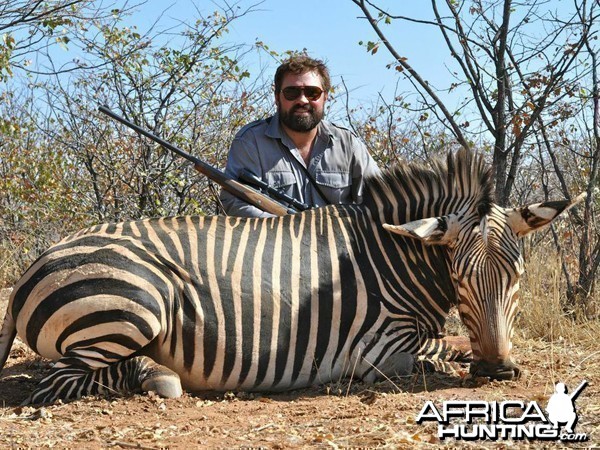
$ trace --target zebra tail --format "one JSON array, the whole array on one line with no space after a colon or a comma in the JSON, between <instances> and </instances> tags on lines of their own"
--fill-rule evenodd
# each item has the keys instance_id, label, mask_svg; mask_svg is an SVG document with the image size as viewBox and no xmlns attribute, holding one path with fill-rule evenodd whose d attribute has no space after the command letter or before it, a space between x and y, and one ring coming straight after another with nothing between
<instances>
[{"instance_id":1,"label":"zebra tail","mask_svg":"<svg viewBox=\"0 0 600 450\"><path fill-rule=\"evenodd\" d=\"M11 314L7 309L4 319L2 327L0 331L0 373L8 357L14 340L16 336L16 326Z\"/></svg>"}]
</instances>

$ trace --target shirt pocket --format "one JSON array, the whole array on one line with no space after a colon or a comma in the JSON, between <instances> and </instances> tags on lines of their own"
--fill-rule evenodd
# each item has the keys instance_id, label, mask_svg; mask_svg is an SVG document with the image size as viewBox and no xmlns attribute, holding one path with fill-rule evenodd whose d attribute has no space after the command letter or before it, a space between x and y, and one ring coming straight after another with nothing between
<instances>
[{"instance_id":1,"label":"shirt pocket","mask_svg":"<svg viewBox=\"0 0 600 450\"><path fill-rule=\"evenodd\" d=\"M352 202L351 191L352 178L350 173L345 171L317 171L315 180L331 204L350 203Z\"/></svg>"},{"instance_id":2,"label":"shirt pocket","mask_svg":"<svg viewBox=\"0 0 600 450\"><path fill-rule=\"evenodd\" d=\"M296 190L296 185L297 181L295 176L293 172L289 171L270 171L266 173L266 180L269 186L291 197L296 198L297 196Z\"/></svg>"},{"instance_id":3,"label":"shirt pocket","mask_svg":"<svg viewBox=\"0 0 600 450\"><path fill-rule=\"evenodd\" d=\"M276 188L280 188L292 185L296 183L296 179L292 171L270 171L266 173L267 182L270 186Z\"/></svg>"}]
</instances>

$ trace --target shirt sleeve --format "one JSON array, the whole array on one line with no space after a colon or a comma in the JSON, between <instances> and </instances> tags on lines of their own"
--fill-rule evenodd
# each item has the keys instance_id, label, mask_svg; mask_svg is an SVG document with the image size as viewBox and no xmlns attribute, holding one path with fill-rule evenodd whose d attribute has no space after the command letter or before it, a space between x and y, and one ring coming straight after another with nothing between
<instances>
[{"instance_id":1,"label":"shirt sleeve","mask_svg":"<svg viewBox=\"0 0 600 450\"><path fill-rule=\"evenodd\" d=\"M225 172L234 179L238 180L242 169L246 168L259 178L262 178L262 168L258 156L256 148L252 148L252 143L242 137L236 137L232 143L229 152ZM275 217L275 215L265 212L258 208L240 199L227 191L221 190L220 199L227 214L232 216L249 217Z\"/></svg>"},{"instance_id":2,"label":"shirt sleeve","mask_svg":"<svg viewBox=\"0 0 600 450\"><path fill-rule=\"evenodd\" d=\"M353 201L357 203L362 203L362 199L364 186L364 179L367 178L379 176L381 173L380 169L375 161L369 153L365 144L353 135L352 137L353 159L353 166L351 171L353 180L352 181L352 193Z\"/></svg>"}]
</instances>

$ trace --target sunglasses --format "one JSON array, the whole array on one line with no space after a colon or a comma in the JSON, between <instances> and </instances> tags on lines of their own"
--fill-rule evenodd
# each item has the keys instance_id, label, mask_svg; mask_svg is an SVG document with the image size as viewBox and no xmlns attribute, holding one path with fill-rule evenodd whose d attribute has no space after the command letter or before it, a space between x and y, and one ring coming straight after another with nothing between
<instances>
[{"instance_id":1,"label":"sunglasses","mask_svg":"<svg viewBox=\"0 0 600 450\"><path fill-rule=\"evenodd\" d=\"M314 86L306 86L302 87L296 86L289 86L281 90L286 100L291 101L298 99L303 93L306 98L310 101L314 101L320 98L324 91L320 87Z\"/></svg>"}]
</instances>

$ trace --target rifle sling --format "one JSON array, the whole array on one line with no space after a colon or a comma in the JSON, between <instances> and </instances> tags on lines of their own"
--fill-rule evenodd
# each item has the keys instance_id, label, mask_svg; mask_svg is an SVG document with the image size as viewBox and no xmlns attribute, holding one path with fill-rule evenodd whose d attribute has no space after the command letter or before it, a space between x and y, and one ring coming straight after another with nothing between
<instances>
[{"instance_id":1,"label":"rifle sling","mask_svg":"<svg viewBox=\"0 0 600 450\"><path fill-rule=\"evenodd\" d=\"M297 159L292 153L290 148L289 148L279 139L280 144L285 148L291 157L291 159L297 163L301 168L307 177L309 181L313 186L321 198L326 204L330 204L330 203L325 195L314 178L309 172L307 167L299 161ZM265 119L266 123L269 124L274 116L272 116ZM316 206L313 203L312 207Z\"/></svg>"},{"instance_id":2,"label":"rifle sling","mask_svg":"<svg viewBox=\"0 0 600 450\"><path fill-rule=\"evenodd\" d=\"M310 173L305 165L298 162L298 164L301 168L305 174L309 181L313 186L317 192L320 197L328 204L330 203L320 188L318 184L314 178ZM295 157L294 160L296 160Z\"/></svg>"}]
</instances>

